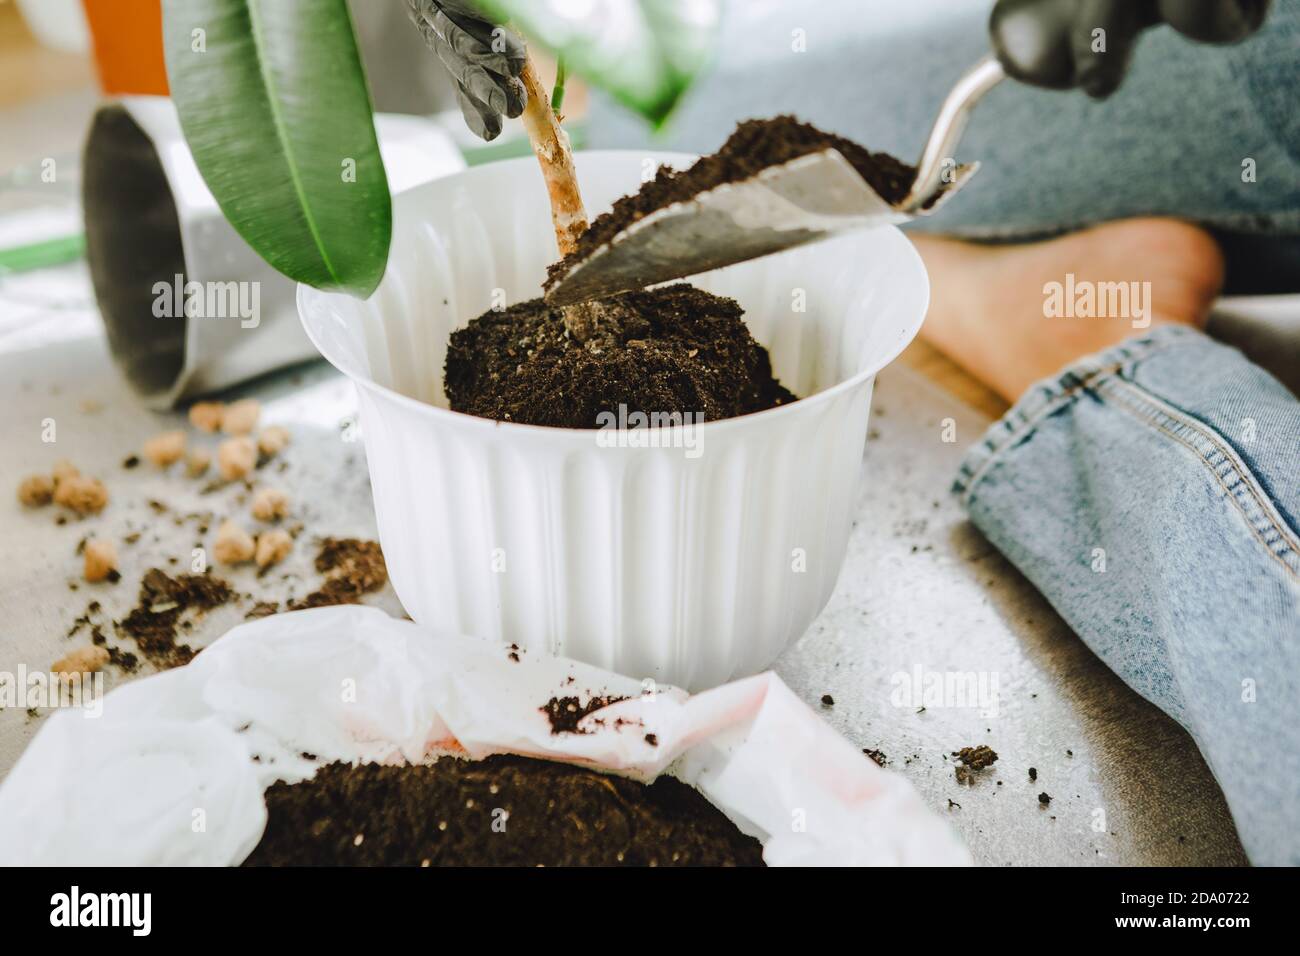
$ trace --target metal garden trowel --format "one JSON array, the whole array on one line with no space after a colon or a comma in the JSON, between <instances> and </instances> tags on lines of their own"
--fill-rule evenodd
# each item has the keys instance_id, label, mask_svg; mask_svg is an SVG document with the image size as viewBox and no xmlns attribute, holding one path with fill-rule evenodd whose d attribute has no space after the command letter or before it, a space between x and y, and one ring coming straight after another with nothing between
<instances>
[{"instance_id":1,"label":"metal garden trowel","mask_svg":"<svg viewBox=\"0 0 1300 956\"><path fill-rule=\"evenodd\" d=\"M570 305L712 270L846 233L929 215L965 185L978 168L978 163L955 165L950 157L978 100L1006 75L998 60L989 55L959 80L942 106L917 167L917 174L908 194L899 203L887 203L837 150L826 149L766 168L748 179L721 185L647 214L553 278L545 300L556 306Z\"/></svg>"}]
</instances>

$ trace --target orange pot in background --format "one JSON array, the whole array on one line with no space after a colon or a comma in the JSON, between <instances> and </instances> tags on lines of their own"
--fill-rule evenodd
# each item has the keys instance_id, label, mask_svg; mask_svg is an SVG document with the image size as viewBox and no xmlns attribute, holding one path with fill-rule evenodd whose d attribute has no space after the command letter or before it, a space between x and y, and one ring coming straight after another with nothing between
<instances>
[{"instance_id":1,"label":"orange pot in background","mask_svg":"<svg viewBox=\"0 0 1300 956\"><path fill-rule=\"evenodd\" d=\"M161 0L82 0L91 32L94 53L103 92L110 94L140 94L169 95L163 54Z\"/></svg>"}]
</instances>

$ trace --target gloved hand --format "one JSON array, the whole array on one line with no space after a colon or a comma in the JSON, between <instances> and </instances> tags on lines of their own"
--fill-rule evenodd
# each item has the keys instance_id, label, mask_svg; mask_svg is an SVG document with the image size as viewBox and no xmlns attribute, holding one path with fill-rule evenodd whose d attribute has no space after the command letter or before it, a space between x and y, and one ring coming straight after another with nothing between
<instances>
[{"instance_id":1,"label":"gloved hand","mask_svg":"<svg viewBox=\"0 0 1300 956\"><path fill-rule=\"evenodd\" d=\"M990 32L994 51L1010 77L1035 85L1057 89L1080 88L1097 99L1109 96L1120 84L1137 38L1145 28L1166 23L1193 40L1215 43L1231 43L1243 39L1261 27L1271 0L998 0L990 19ZM1094 51L1094 30L1104 30L1104 51Z\"/></svg>"},{"instance_id":2,"label":"gloved hand","mask_svg":"<svg viewBox=\"0 0 1300 956\"><path fill-rule=\"evenodd\" d=\"M522 40L512 32L483 20L477 8L467 0L407 0L411 18L432 51L436 53L456 83L458 101L469 128L482 139L490 141L501 133L504 116L518 117L527 103L527 94L519 76L526 58L526 49Z\"/></svg>"}]
</instances>

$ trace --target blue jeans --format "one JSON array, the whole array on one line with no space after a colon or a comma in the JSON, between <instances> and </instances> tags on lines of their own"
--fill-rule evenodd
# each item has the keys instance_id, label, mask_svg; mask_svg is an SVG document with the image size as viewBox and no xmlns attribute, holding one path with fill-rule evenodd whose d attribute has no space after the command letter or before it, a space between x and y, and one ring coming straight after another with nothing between
<instances>
[{"instance_id":1,"label":"blue jeans","mask_svg":"<svg viewBox=\"0 0 1300 956\"><path fill-rule=\"evenodd\" d=\"M1085 642L1134 689L1190 731L1222 787L1247 853L1255 864L1300 864L1300 404L1285 387L1242 355L1191 329L1166 327L1139 336L1032 388L970 453L956 483L974 523L1038 587ZM1163 28L1142 38L1126 85L1106 103L1004 83L980 106L959 154L986 164L962 195L915 228L974 238L1029 237L1141 214L1165 214L1268 237L1300 234L1300 111L1293 105L1300 77L1300 0L1278 0L1264 30L1248 43L1228 48L1196 47ZM815 5L753 2L729 5L719 61L657 139L606 103L593 110L592 146L640 144L705 151L716 147L740 118L787 112L903 157L917 156L938 104L958 74L989 50L985 29L989 5L925 0L868 11L856 0L826 0ZM1241 177L1245 160L1254 160L1255 182Z\"/></svg>"},{"instance_id":2,"label":"blue jeans","mask_svg":"<svg viewBox=\"0 0 1300 956\"><path fill-rule=\"evenodd\" d=\"M1163 327L1081 362L1030 389L967 456L955 484L975 524L1046 596L1084 641L1133 688L1189 730L1222 788L1248 854L1255 864L1300 864L1300 503L1300 403L1281 385L1238 353L1187 327Z\"/></svg>"}]
</instances>

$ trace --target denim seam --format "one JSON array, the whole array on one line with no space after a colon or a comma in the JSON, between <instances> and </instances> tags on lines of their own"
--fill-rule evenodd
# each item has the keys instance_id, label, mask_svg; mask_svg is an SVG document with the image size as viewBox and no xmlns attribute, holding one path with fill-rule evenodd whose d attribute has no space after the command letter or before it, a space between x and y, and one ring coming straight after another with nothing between
<instances>
[{"instance_id":1,"label":"denim seam","mask_svg":"<svg viewBox=\"0 0 1300 956\"><path fill-rule=\"evenodd\" d=\"M1066 403L1072 401L1077 393L1091 386L1095 378L1114 374L1122 365L1118 363L1097 370L1091 376L1049 396L1044 396L1040 407L1014 410L1001 423L1005 433L997 437L986 435L980 449L982 460L964 481L959 475L958 484L964 502L968 504L976 486L1004 452L1022 437L1036 429L1041 421L1055 412Z\"/></svg>"},{"instance_id":2,"label":"denim seam","mask_svg":"<svg viewBox=\"0 0 1300 956\"><path fill-rule=\"evenodd\" d=\"M1094 387L1095 383L1119 372L1123 367L1183 343L1186 331L1178 327L1167 326L1159 329L1163 339L1123 343L1097 355L1081 361L1052 379L1038 384L997 422L987 429L983 438L965 457L953 487L967 506L972 501L974 488L1004 451L1038 426L1043 419L1053 414L1080 392Z\"/></svg>"},{"instance_id":3,"label":"denim seam","mask_svg":"<svg viewBox=\"0 0 1300 956\"><path fill-rule=\"evenodd\" d=\"M1300 581L1300 542L1260 489L1249 467L1216 431L1181 412L1127 380L1115 378L1100 385L1101 390L1116 400L1116 405L1138 420L1152 426L1190 450L1212 474L1226 496L1235 506L1258 541L1294 580ZM1225 470L1234 478L1230 485L1225 479ZM1204 442L1209 447L1199 447L1191 438Z\"/></svg>"},{"instance_id":4,"label":"denim seam","mask_svg":"<svg viewBox=\"0 0 1300 956\"><path fill-rule=\"evenodd\" d=\"M1093 388L1097 382L1116 374L1127 366L1135 367L1141 361L1196 338L1203 338L1203 333L1176 325L1165 325L1149 331L1143 337L1127 341L1075 362L1060 373L1033 386L1002 418L988 427L980 440L964 455L951 489L968 509L973 500L976 485L983 480L1000 455L1031 432L1045 418L1057 412L1081 391Z\"/></svg>"},{"instance_id":5,"label":"denim seam","mask_svg":"<svg viewBox=\"0 0 1300 956\"><path fill-rule=\"evenodd\" d=\"M1116 407L1186 447L1206 466L1251 530L1252 534L1293 580L1300 580L1300 540L1269 500L1247 464L1218 432L1151 394L1131 379L1131 371L1143 360L1170 347L1184 343L1191 331L1166 326L1152 338L1126 343L1078 363L1052 379L1039 384L999 422L990 427L980 443L968 453L953 484L967 510L973 505L976 488L1007 451L1038 427L1041 422L1074 400L1078 392L1090 389L1113 400Z\"/></svg>"}]
</instances>

